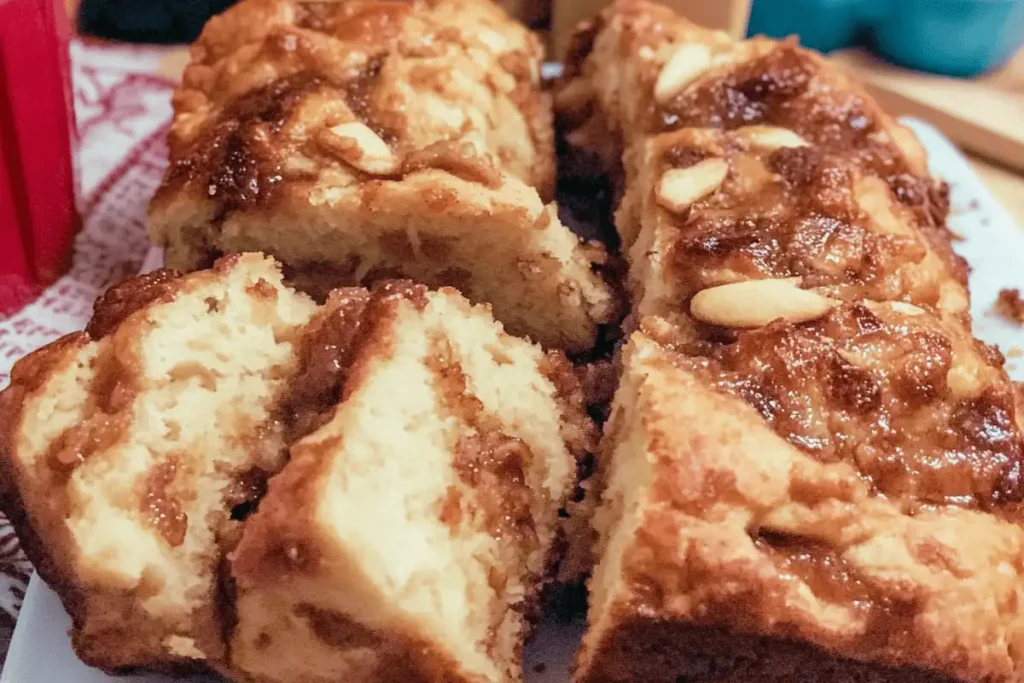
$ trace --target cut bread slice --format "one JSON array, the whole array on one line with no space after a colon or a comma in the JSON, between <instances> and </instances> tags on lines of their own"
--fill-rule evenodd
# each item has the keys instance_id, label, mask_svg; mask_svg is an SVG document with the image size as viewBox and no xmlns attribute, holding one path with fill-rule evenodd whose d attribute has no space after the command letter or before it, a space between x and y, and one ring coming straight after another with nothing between
<instances>
[{"instance_id":1,"label":"cut bread slice","mask_svg":"<svg viewBox=\"0 0 1024 683\"><path fill-rule=\"evenodd\" d=\"M258 683L426 681L520 681L520 655L529 615L556 556L558 513L574 487L577 458L587 449L593 430L569 361L504 333L485 307L473 307L452 289L429 292L423 286L393 286L377 292L355 317L353 306L332 298L312 327L325 331L311 342L326 349L335 334L349 340L341 400L324 425L292 447L290 463L270 483L268 493L247 523L230 563L236 599L235 627L230 642L232 674ZM329 322L338 310L347 322Z\"/></svg>"},{"instance_id":2,"label":"cut bread slice","mask_svg":"<svg viewBox=\"0 0 1024 683\"><path fill-rule=\"evenodd\" d=\"M446 170L428 169L413 173L398 181L388 180L316 188L285 186L273 210L238 211L214 222L215 208L205 200L175 200L174 204L150 214L158 241L168 247L169 264L187 270L203 267L213 253L264 251L283 261L290 283L321 300L333 287L367 285L393 278L409 278L432 287L453 286L473 301L490 303L496 316L515 334L525 335L548 347L580 352L594 346L600 324L616 321L619 305L612 289L594 269L604 256L588 250L559 219L553 205L545 206L533 189L513 177L497 175L499 185L493 188L451 175ZM192 253L194 244L210 245L208 250Z\"/></svg>"},{"instance_id":3,"label":"cut bread slice","mask_svg":"<svg viewBox=\"0 0 1024 683\"><path fill-rule=\"evenodd\" d=\"M816 458L782 437L740 395L752 385L715 383L707 367L638 331L624 350L624 372L598 459L601 502L594 521L600 559L591 580L588 625L574 679L582 683L662 682L830 681L973 682L1018 680L1021 669L1024 531L1002 501L1016 494L999 493L992 504L922 504L876 492L891 483L874 481L851 460ZM961 469L944 481L959 488L979 487L983 476L996 477L1006 492L1019 480L1016 469L998 478L995 466L980 474ZM932 457L920 477L922 481L942 470ZM927 433L951 435L960 427L941 424ZM836 438L858 433L851 422Z\"/></svg>"},{"instance_id":4,"label":"cut bread slice","mask_svg":"<svg viewBox=\"0 0 1024 683\"><path fill-rule=\"evenodd\" d=\"M219 543L235 505L249 501L265 479L283 464L284 448L273 410L297 362L292 340L316 308L310 299L282 286L278 265L258 254L223 258L214 269L183 277L162 271L116 285L99 302L87 332L70 335L20 360L0 401L4 495L3 506L39 574L58 592L73 620L72 637L75 649L84 662L102 668L199 666L222 657L222 639L215 594L221 553Z\"/></svg>"},{"instance_id":5,"label":"cut bread slice","mask_svg":"<svg viewBox=\"0 0 1024 683\"><path fill-rule=\"evenodd\" d=\"M546 346L582 351L594 346L600 324L616 322L616 296L594 269L603 257L598 246L589 250L557 217L552 204L555 158L550 97L540 87L541 48L536 38L491 2L472 0L383 2L298 3L281 0L245 0L211 22L192 50L192 62L175 97L175 122L169 137L170 166L150 208L149 227L154 241L166 247L169 266L185 270L204 268L218 254L257 250L275 255L298 285L321 296L331 289L404 277L433 286L455 286L473 301L491 303L496 317L514 334L527 335Z\"/></svg>"}]
</instances>

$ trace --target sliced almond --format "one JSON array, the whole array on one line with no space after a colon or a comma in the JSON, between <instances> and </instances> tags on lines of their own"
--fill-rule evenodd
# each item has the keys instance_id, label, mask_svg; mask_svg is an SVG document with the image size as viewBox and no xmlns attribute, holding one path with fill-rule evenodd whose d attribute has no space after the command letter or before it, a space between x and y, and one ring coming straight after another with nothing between
<instances>
[{"instance_id":1,"label":"sliced almond","mask_svg":"<svg viewBox=\"0 0 1024 683\"><path fill-rule=\"evenodd\" d=\"M895 312L910 316L917 316L925 314L925 311L918 306L904 302L895 301L893 302L889 302L889 307Z\"/></svg>"},{"instance_id":2,"label":"sliced almond","mask_svg":"<svg viewBox=\"0 0 1024 683\"><path fill-rule=\"evenodd\" d=\"M894 235L914 238L916 231L912 217L901 215L903 211L899 209L888 184L878 176L858 176L854 181L853 191L855 199L861 211L868 218L868 225L872 231L887 235Z\"/></svg>"},{"instance_id":3,"label":"sliced almond","mask_svg":"<svg viewBox=\"0 0 1024 683\"><path fill-rule=\"evenodd\" d=\"M680 46L664 65L661 70L656 81L654 91L654 100L661 105L666 104L678 95L683 89L711 66L712 57L710 48L700 43L690 43Z\"/></svg>"},{"instance_id":4,"label":"sliced almond","mask_svg":"<svg viewBox=\"0 0 1024 683\"><path fill-rule=\"evenodd\" d=\"M674 212L681 212L693 203L717 190L724 181L729 171L729 164L722 158L708 158L690 167L679 169L670 169L664 173L659 181L656 192L657 201L663 207Z\"/></svg>"},{"instance_id":5,"label":"sliced almond","mask_svg":"<svg viewBox=\"0 0 1024 683\"><path fill-rule=\"evenodd\" d=\"M343 123L320 131L315 140L324 150L340 160L366 173L373 175L391 175L399 169L400 161L380 136L362 122L355 121Z\"/></svg>"},{"instance_id":6,"label":"sliced almond","mask_svg":"<svg viewBox=\"0 0 1024 683\"><path fill-rule=\"evenodd\" d=\"M308 157L301 154L295 153L285 158L281 166L281 172L284 177L291 179L303 179L314 178L319 174L320 166L313 160Z\"/></svg>"},{"instance_id":7,"label":"sliced almond","mask_svg":"<svg viewBox=\"0 0 1024 683\"><path fill-rule=\"evenodd\" d=\"M781 148L792 148L810 146L806 140L793 131L782 127L758 125L742 127L735 131L735 135L746 141L751 148L762 151L771 151Z\"/></svg>"},{"instance_id":8,"label":"sliced almond","mask_svg":"<svg viewBox=\"0 0 1024 683\"><path fill-rule=\"evenodd\" d=\"M974 398L981 394L984 387L984 382L978 371L978 367L962 363L954 362L946 377L948 387L954 398L960 400Z\"/></svg>"},{"instance_id":9,"label":"sliced almond","mask_svg":"<svg viewBox=\"0 0 1024 683\"><path fill-rule=\"evenodd\" d=\"M733 328L752 328L761 327L779 319L794 323L811 321L822 317L841 302L808 290L799 289L793 279L762 279L722 285L703 290L695 295L691 301L690 310L692 316L702 322Z\"/></svg>"}]
</instances>

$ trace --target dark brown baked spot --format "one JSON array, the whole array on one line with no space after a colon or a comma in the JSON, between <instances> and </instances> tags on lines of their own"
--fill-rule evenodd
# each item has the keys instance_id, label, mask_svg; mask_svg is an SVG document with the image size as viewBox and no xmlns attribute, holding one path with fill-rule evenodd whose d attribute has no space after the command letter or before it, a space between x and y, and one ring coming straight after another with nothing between
<instances>
[{"instance_id":1,"label":"dark brown baked spot","mask_svg":"<svg viewBox=\"0 0 1024 683\"><path fill-rule=\"evenodd\" d=\"M146 522L151 526L173 547L181 545L184 541L188 526L188 518L179 499L168 491L176 482L179 465L179 457L172 455L152 467L145 477L144 492L141 502L141 511Z\"/></svg>"},{"instance_id":2,"label":"dark brown baked spot","mask_svg":"<svg viewBox=\"0 0 1024 683\"><path fill-rule=\"evenodd\" d=\"M1006 319L1019 325L1024 325L1024 300L1022 300L1019 289L1013 288L1000 289L995 308L997 312Z\"/></svg>"},{"instance_id":3,"label":"dark brown baked spot","mask_svg":"<svg viewBox=\"0 0 1024 683\"><path fill-rule=\"evenodd\" d=\"M403 173L408 174L427 169L433 169L445 171L465 181L479 184L492 189L500 187L502 180L502 175L489 158L480 155L473 144L469 142L447 141L439 141L407 155L403 163Z\"/></svg>"},{"instance_id":4,"label":"dark brown baked spot","mask_svg":"<svg viewBox=\"0 0 1024 683\"><path fill-rule=\"evenodd\" d=\"M177 288L181 273L172 270L162 269L127 279L108 288L94 304L93 315L86 328L86 333L93 339L99 339L113 333L131 314L152 304L171 300Z\"/></svg>"},{"instance_id":5,"label":"dark brown baked spot","mask_svg":"<svg viewBox=\"0 0 1024 683\"><path fill-rule=\"evenodd\" d=\"M301 603L296 606L294 611L296 615L307 620L315 636L327 645L340 649L361 648L378 648L382 643L382 639L370 629L341 613L319 607L309 603Z\"/></svg>"},{"instance_id":6,"label":"dark brown baked spot","mask_svg":"<svg viewBox=\"0 0 1024 683\"><path fill-rule=\"evenodd\" d=\"M956 683L954 679L921 668L868 663L842 657L816 646L782 638L764 637L746 634L740 629L686 625L666 620L626 617L604 640L597 658L581 679L581 683L729 683Z\"/></svg>"},{"instance_id":7,"label":"dark brown baked spot","mask_svg":"<svg viewBox=\"0 0 1024 683\"><path fill-rule=\"evenodd\" d=\"M246 287L246 292L254 298L269 301L277 300L277 289L263 278L259 278L256 282L251 284Z\"/></svg>"},{"instance_id":8,"label":"dark brown baked spot","mask_svg":"<svg viewBox=\"0 0 1024 683\"><path fill-rule=\"evenodd\" d=\"M947 333L925 316L906 317L894 314L883 319L861 304L839 308L821 321L797 326L780 323L738 334L733 342L694 345L687 350L705 357L693 366L713 385L750 403L782 438L823 462L851 462L874 490L913 510L920 504L957 505L991 510L1018 503L1022 497L1021 469L1024 458L1024 438L1016 424L1016 407L1010 386L998 384L984 390L977 398L956 399L946 380L955 360ZM979 363L988 360L978 345Z\"/></svg>"}]
</instances>

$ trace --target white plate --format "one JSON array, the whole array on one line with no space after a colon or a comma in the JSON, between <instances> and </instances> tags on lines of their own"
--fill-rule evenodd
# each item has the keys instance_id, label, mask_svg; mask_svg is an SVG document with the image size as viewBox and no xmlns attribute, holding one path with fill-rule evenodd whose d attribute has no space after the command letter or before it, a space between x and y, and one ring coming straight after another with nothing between
<instances>
[{"instance_id":1,"label":"white plate","mask_svg":"<svg viewBox=\"0 0 1024 683\"><path fill-rule=\"evenodd\" d=\"M1018 227L987 190L958 150L934 129L920 122L908 121L928 150L933 173L947 180L952 186L953 212L949 221L950 227L965 239L954 246L968 260L973 268L970 281L976 334L987 341L998 344L1006 352L1012 349L1024 350L1024 330L994 314L991 308L1000 288L1011 287L1024 288L1024 226ZM82 665L73 654L68 636L69 620L55 594L38 577L33 576L18 621L0 683L173 683L171 679L157 674L114 678ZM526 653L526 683L564 683L581 630L580 624L569 626L544 625ZM1015 379L1024 381L1024 359L1010 357L1008 366ZM161 254L155 251L146 260L146 269L159 267Z\"/></svg>"}]
</instances>

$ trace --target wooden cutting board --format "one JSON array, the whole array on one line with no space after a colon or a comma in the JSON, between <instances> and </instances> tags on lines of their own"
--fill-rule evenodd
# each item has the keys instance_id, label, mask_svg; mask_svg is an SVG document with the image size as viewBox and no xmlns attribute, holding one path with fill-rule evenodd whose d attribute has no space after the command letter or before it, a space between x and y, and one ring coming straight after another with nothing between
<instances>
[{"instance_id":1,"label":"wooden cutting board","mask_svg":"<svg viewBox=\"0 0 1024 683\"><path fill-rule=\"evenodd\" d=\"M965 149L1019 171L1024 171L1024 51L1003 68L991 74L972 80L950 78L906 70L886 63L861 49L833 53L832 59L847 68L851 68L889 112L899 115L909 115L927 120Z\"/></svg>"}]
</instances>

